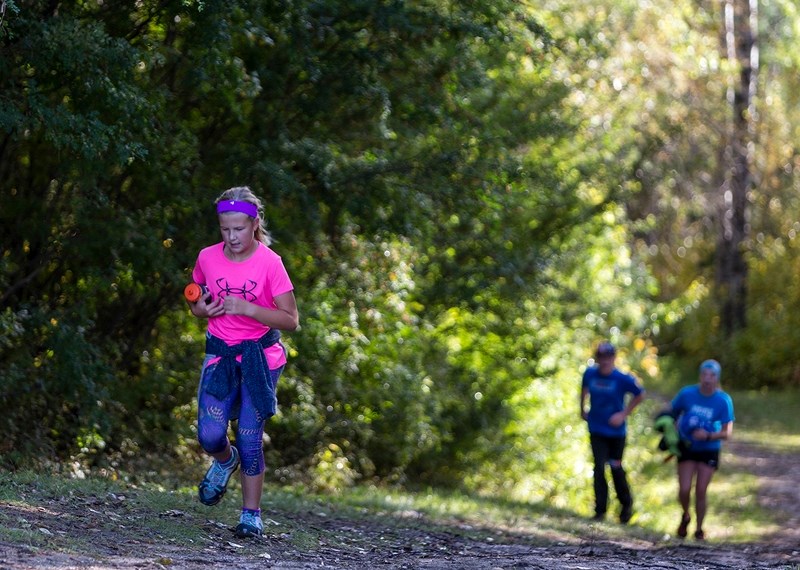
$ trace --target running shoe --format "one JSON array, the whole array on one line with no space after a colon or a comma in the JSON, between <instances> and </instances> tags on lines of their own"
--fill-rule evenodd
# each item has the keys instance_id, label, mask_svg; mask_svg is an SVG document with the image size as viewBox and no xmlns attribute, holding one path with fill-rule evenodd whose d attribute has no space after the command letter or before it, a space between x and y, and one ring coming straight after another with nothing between
<instances>
[{"instance_id":1,"label":"running shoe","mask_svg":"<svg viewBox=\"0 0 800 570\"><path fill-rule=\"evenodd\" d=\"M633 515L633 510L632 505L627 505L622 508L620 513L619 518L621 524L627 524L631 519Z\"/></svg>"},{"instance_id":2,"label":"running shoe","mask_svg":"<svg viewBox=\"0 0 800 570\"><path fill-rule=\"evenodd\" d=\"M692 519L688 513L684 513L677 531L677 536L681 538L686 538L689 524Z\"/></svg>"},{"instance_id":3,"label":"running shoe","mask_svg":"<svg viewBox=\"0 0 800 570\"><path fill-rule=\"evenodd\" d=\"M694 534L694 536L696 540L701 541L705 540L705 535L703 530L701 529L697 529Z\"/></svg>"},{"instance_id":4,"label":"running shoe","mask_svg":"<svg viewBox=\"0 0 800 570\"><path fill-rule=\"evenodd\" d=\"M218 504L225 494L229 480L238 467L240 462L238 450L231 445L231 457L224 465L215 459L207 472L198 489L198 494L200 502L205 505L210 506Z\"/></svg>"},{"instance_id":5,"label":"running shoe","mask_svg":"<svg viewBox=\"0 0 800 570\"><path fill-rule=\"evenodd\" d=\"M251 512L242 512L239 525L235 528L235 533L237 537L241 538L258 537L262 536L263 530L263 524L260 516Z\"/></svg>"}]
</instances>

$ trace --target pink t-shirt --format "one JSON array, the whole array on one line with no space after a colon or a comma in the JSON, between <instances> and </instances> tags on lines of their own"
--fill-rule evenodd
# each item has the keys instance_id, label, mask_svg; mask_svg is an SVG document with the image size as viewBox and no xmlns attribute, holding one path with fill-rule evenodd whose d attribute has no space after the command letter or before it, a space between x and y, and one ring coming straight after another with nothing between
<instances>
[{"instance_id":1,"label":"pink t-shirt","mask_svg":"<svg viewBox=\"0 0 800 570\"><path fill-rule=\"evenodd\" d=\"M262 243L250 258L241 262L232 261L223 254L224 243L220 243L201 249L192 273L192 278L196 283L206 285L212 293L214 300L231 295L236 295L258 305L271 309L277 309L274 298L294 289L287 272L279 255ZM257 340L271 328L254 319L243 315L225 315L208 319L208 332L223 340L230 346L248 340ZM279 343L265 349L265 353L270 369L276 369L287 362L283 348Z\"/></svg>"}]
</instances>

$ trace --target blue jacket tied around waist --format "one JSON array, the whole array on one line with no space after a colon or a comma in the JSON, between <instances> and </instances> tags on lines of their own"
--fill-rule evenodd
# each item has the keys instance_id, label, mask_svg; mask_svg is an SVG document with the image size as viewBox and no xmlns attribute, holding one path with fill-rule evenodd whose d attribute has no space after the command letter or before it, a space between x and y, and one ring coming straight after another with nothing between
<instances>
[{"instance_id":1,"label":"blue jacket tied around waist","mask_svg":"<svg viewBox=\"0 0 800 570\"><path fill-rule=\"evenodd\" d=\"M263 350L279 342L281 337L280 330L272 329L256 341L245 341L229 347L222 339L208 334L206 341L206 353L221 357L206 387L208 393L218 399L223 400L240 384L236 372L237 362L235 358L241 354L241 380L246 386L255 406L259 420L267 420L277 412L277 402L275 392L270 379L268 363Z\"/></svg>"}]
</instances>

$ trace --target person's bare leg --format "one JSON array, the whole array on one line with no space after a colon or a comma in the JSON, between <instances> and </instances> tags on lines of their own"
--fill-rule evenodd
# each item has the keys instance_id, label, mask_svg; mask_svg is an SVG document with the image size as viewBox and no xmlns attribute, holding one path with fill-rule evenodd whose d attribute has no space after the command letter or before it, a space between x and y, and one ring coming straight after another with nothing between
<instances>
[{"instance_id":1,"label":"person's bare leg","mask_svg":"<svg viewBox=\"0 0 800 570\"><path fill-rule=\"evenodd\" d=\"M224 450L218 453L209 454L220 463L224 463L231 459L231 446L229 441Z\"/></svg>"},{"instance_id":2,"label":"person's bare leg","mask_svg":"<svg viewBox=\"0 0 800 570\"><path fill-rule=\"evenodd\" d=\"M714 473L714 468L704 463L698 463L697 468L697 477L695 499L695 507L697 519L697 531L701 531L707 510L707 489L710 483Z\"/></svg>"},{"instance_id":3,"label":"person's bare leg","mask_svg":"<svg viewBox=\"0 0 800 570\"><path fill-rule=\"evenodd\" d=\"M687 535L687 531L688 525L691 519L689 512L691 499L691 489L694 476L696 469L696 462L692 461L685 461L677 464L679 488L678 497L682 510L681 521L677 531L677 536L684 539Z\"/></svg>"},{"instance_id":4,"label":"person's bare leg","mask_svg":"<svg viewBox=\"0 0 800 570\"><path fill-rule=\"evenodd\" d=\"M678 464L678 478L679 486L678 499L683 511L684 516L689 514L691 498L691 490L693 478L697 467L697 463L693 461L686 461Z\"/></svg>"},{"instance_id":5,"label":"person's bare leg","mask_svg":"<svg viewBox=\"0 0 800 570\"><path fill-rule=\"evenodd\" d=\"M243 502L243 508L254 510L260 509L263 488L264 476L263 471L261 474L253 476L248 476L242 473L241 478Z\"/></svg>"}]
</instances>

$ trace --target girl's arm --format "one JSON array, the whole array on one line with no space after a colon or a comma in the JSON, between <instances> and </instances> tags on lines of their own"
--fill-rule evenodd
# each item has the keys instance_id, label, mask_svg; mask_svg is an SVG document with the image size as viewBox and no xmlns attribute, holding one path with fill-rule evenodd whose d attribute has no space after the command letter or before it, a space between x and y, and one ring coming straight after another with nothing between
<instances>
[{"instance_id":1,"label":"girl's arm","mask_svg":"<svg viewBox=\"0 0 800 570\"><path fill-rule=\"evenodd\" d=\"M733 422L728 422L724 424L719 432L707 432L707 440L711 441L716 440L728 440L731 438L733 429Z\"/></svg>"},{"instance_id":2,"label":"girl's arm","mask_svg":"<svg viewBox=\"0 0 800 570\"><path fill-rule=\"evenodd\" d=\"M289 291L274 298L277 309L272 309L251 303L239 297L233 296L227 296L224 300L224 313L248 316L271 328L288 331L295 331L299 325L299 315L293 291Z\"/></svg>"}]
</instances>

